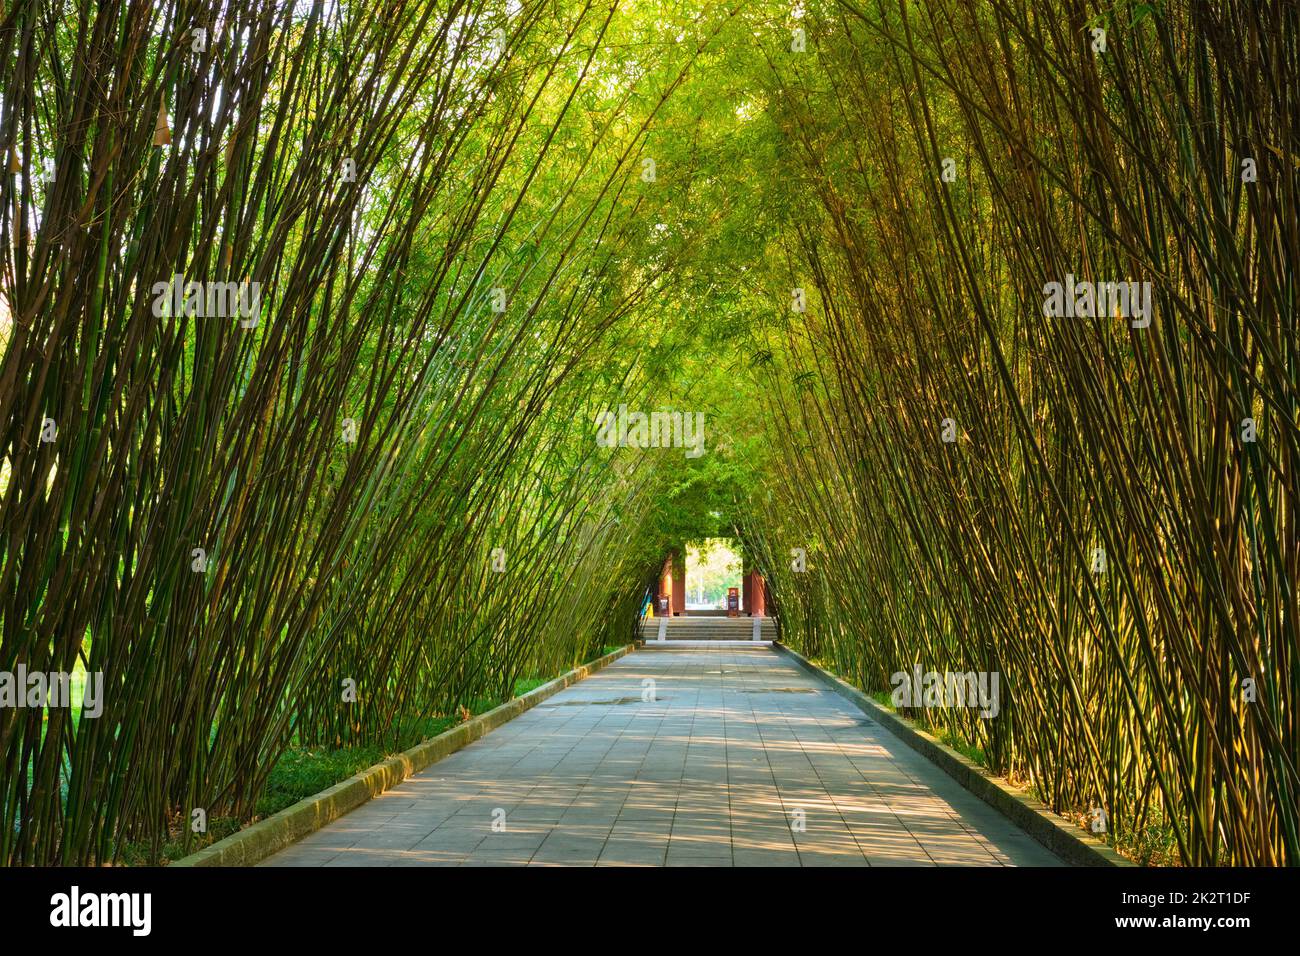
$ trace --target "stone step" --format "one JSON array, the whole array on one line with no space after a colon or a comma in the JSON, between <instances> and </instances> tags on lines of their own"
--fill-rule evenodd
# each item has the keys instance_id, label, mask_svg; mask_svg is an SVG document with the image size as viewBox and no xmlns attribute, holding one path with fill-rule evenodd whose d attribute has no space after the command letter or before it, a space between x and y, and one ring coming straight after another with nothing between
<instances>
[{"instance_id":1,"label":"stone step","mask_svg":"<svg viewBox=\"0 0 1300 956\"><path fill-rule=\"evenodd\" d=\"M645 619L641 624L642 640L655 641L659 640L659 627L661 620L666 622L665 640L718 641L754 640L754 618L744 616L735 618L721 617L679 617ZM777 635L776 619L769 617L758 618L760 628L758 639L766 641L776 640Z\"/></svg>"}]
</instances>

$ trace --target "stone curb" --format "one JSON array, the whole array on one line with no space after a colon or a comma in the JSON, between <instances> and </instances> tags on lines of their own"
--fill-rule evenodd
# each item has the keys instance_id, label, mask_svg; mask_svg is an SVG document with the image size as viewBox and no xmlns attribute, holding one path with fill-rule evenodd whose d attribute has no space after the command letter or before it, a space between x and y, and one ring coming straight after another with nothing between
<instances>
[{"instance_id":1,"label":"stone curb","mask_svg":"<svg viewBox=\"0 0 1300 956\"><path fill-rule=\"evenodd\" d=\"M1024 794L907 720L893 713L854 687L825 671L788 647L778 643L775 649L791 658L834 692L854 704L872 719L946 772L965 788L994 808L1067 863L1085 866L1136 866L1133 862L1052 812L1041 802Z\"/></svg>"},{"instance_id":2,"label":"stone curb","mask_svg":"<svg viewBox=\"0 0 1300 956\"><path fill-rule=\"evenodd\" d=\"M598 671L636 648L633 643L579 667L554 680L332 786L197 852L171 863L171 867L250 866L321 828L426 767L459 750L562 690Z\"/></svg>"}]
</instances>

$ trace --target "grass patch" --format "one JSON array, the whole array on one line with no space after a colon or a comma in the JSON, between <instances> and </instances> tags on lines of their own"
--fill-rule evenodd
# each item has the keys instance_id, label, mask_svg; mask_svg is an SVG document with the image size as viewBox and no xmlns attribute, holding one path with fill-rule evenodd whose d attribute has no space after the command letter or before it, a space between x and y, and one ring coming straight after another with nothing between
<instances>
[{"instance_id":1,"label":"grass patch","mask_svg":"<svg viewBox=\"0 0 1300 956\"><path fill-rule=\"evenodd\" d=\"M968 743L948 730L941 728L929 728L929 732L945 745L980 766L987 767L986 757L982 748Z\"/></svg>"},{"instance_id":2,"label":"grass patch","mask_svg":"<svg viewBox=\"0 0 1300 956\"><path fill-rule=\"evenodd\" d=\"M292 748L284 752L272 772L257 806L257 817L269 816L350 777L390 756L383 748L372 746L333 749L321 748Z\"/></svg>"},{"instance_id":3,"label":"grass patch","mask_svg":"<svg viewBox=\"0 0 1300 956\"><path fill-rule=\"evenodd\" d=\"M514 693L515 697L520 697L540 687L549 682L546 678L522 678L516 681L514 688Z\"/></svg>"}]
</instances>

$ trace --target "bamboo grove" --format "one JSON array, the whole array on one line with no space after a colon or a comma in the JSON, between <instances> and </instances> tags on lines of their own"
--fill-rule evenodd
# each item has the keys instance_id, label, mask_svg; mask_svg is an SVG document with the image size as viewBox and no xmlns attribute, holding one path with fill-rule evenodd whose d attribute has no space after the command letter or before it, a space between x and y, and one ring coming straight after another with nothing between
<instances>
[{"instance_id":1,"label":"bamboo grove","mask_svg":"<svg viewBox=\"0 0 1300 956\"><path fill-rule=\"evenodd\" d=\"M735 533L766 576L784 639L875 693L911 667L1000 673L1005 702L993 721L960 709L914 712L1067 816L1103 812L1114 844L1137 859L1203 865L1300 863L1297 460L1297 8L1283 1L825 0L798 3L512 0L89 3L45 0L0 6L0 229L0 669L103 673L103 712L94 720L57 707L0 708L0 863L116 863L128 842L159 849L196 807L249 820L275 761L291 745L400 747L408 728L478 697L506 698L520 676L553 675L629 639L666 550L691 534ZM703 410L708 453L599 447L592 418L617 404ZM1066 280L1151 283L1150 320L1045 314L1045 287ZM221 316L188 297L189 282L261 293Z\"/></svg>"},{"instance_id":2,"label":"bamboo grove","mask_svg":"<svg viewBox=\"0 0 1300 956\"><path fill-rule=\"evenodd\" d=\"M476 693L506 690L524 672L556 673L628 631L637 605L625 542L642 513L647 477L634 460L609 466L570 424L637 381L630 360L603 348L609 328L661 284L670 262L646 268L635 213L654 216L655 195L628 196L651 99L632 82L601 91L589 80L613 12L607 7L494 6L482 3L224 4L38 4L8 6L4 23L4 121L13 173L4 183L5 290L11 315L4 356L3 667L104 673L105 712L74 727L65 712L5 709L0 718L3 783L0 859L12 864L115 860L124 839L164 840L171 820L195 806L247 815L275 757L291 739L335 745L391 738L408 719L446 710ZM152 308L154 283L174 276L263 283L260 315L237 321ZM356 702L340 703L344 681L356 688Z\"/></svg>"},{"instance_id":3,"label":"bamboo grove","mask_svg":"<svg viewBox=\"0 0 1300 956\"><path fill-rule=\"evenodd\" d=\"M821 212L789 238L791 256L820 297L771 392L769 422L799 440L771 444L779 460L768 517L757 519L787 631L869 689L889 689L890 674L913 667L1000 672L1008 701L994 722L961 710L930 709L925 718L983 751L991 768L1032 784L1056 810L1077 816L1103 810L1114 842L1139 859L1166 857L1195 865L1300 863L1297 574L1297 258L1300 248L1296 6L1285 4L1223 3L1089 5L1023 2L842 3L811 13L819 73L790 62L775 65L772 93L793 176L807 181ZM1046 284L1065 278L1150 280L1155 302L1149 327L1115 313L1069 319L1044 316ZM795 575L781 558L804 535L815 572Z\"/></svg>"}]
</instances>

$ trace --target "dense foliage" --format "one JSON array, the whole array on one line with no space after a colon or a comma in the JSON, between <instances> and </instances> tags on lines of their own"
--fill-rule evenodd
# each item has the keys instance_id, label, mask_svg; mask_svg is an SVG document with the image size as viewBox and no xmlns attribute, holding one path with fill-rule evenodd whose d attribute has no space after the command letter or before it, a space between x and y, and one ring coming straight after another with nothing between
<instances>
[{"instance_id":1,"label":"dense foliage","mask_svg":"<svg viewBox=\"0 0 1300 956\"><path fill-rule=\"evenodd\" d=\"M0 669L103 672L104 712L92 720L60 708L0 708L0 863L109 862L132 840L160 847L196 807L247 818L286 747L391 744L400 730L626 641L668 547L735 532L769 578L784 637L874 691L908 668L1001 672L1005 699L994 721L954 708L927 716L1066 814L1103 808L1117 844L1141 857L1162 842L1185 863L1300 863L1300 720L1297 716L1297 260L1300 256L1297 9L1281 1L819 0L802 4L535 0L100 3L30 0L0 9L0 132L11 174L0 183ZM618 406L703 414L706 450L602 448L592 422ZM1151 322L1044 314L1044 288L1066 279L1152 283ZM257 315L212 315L155 290L178 274L195 282L260 284ZM808 571L792 570L791 548L807 549Z\"/></svg>"}]
</instances>

